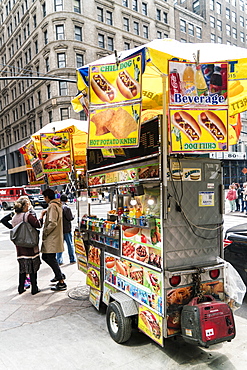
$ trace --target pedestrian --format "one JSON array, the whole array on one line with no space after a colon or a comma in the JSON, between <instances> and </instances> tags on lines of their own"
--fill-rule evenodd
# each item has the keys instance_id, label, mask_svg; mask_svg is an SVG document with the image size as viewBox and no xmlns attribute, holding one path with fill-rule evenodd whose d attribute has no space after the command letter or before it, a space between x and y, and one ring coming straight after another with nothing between
<instances>
[{"instance_id":1,"label":"pedestrian","mask_svg":"<svg viewBox=\"0 0 247 370\"><path fill-rule=\"evenodd\" d=\"M19 246L16 246L17 254L17 258L19 265L19 284L18 289L19 295L26 291L24 284L25 284L26 276L28 273L30 277L31 289L31 294L34 295L40 292L40 291L37 285L37 271L39 270L41 262L39 252L39 247L38 245L32 248L28 248ZM41 212L41 216L39 220L29 211L29 202L25 199L19 199L14 203L14 207L15 213L12 219L12 227L14 227L23 221L28 222L35 228L41 228L43 224L43 211Z\"/></svg>"},{"instance_id":2,"label":"pedestrian","mask_svg":"<svg viewBox=\"0 0 247 370\"><path fill-rule=\"evenodd\" d=\"M0 221L3 225L9 229L13 229L12 222L11 222L13 217L15 213L12 211L2 218ZM22 196L18 198L18 202L20 200L26 200L28 204L28 212L29 212L36 218L38 217L33 209L32 205L28 196ZM30 288L30 278L28 274L27 274L24 285L25 290L26 289Z\"/></svg>"},{"instance_id":3,"label":"pedestrian","mask_svg":"<svg viewBox=\"0 0 247 370\"><path fill-rule=\"evenodd\" d=\"M62 201L63 217L63 231L64 241L65 241L67 245L70 262L71 264L76 262L76 260L73 243L72 240L72 226L71 222L74 218L74 217L70 208L66 203L68 199L67 195L66 194L62 194L60 198L61 203ZM57 253L56 257L59 265L63 264L63 257L62 252L58 253Z\"/></svg>"},{"instance_id":4,"label":"pedestrian","mask_svg":"<svg viewBox=\"0 0 247 370\"><path fill-rule=\"evenodd\" d=\"M55 190L55 199L59 199L60 197L60 192L59 194L58 190Z\"/></svg>"},{"instance_id":5,"label":"pedestrian","mask_svg":"<svg viewBox=\"0 0 247 370\"><path fill-rule=\"evenodd\" d=\"M42 258L52 269L55 275L51 282L58 282L55 286L51 288L51 290L58 291L66 290L68 285L64 282L65 276L61 271L61 270L56 259L56 253L63 252L64 250L63 234L62 215L62 205L59 199L55 199L55 193L52 189L48 188L42 193L47 204L48 202L48 208L44 211L46 211L46 217L43 230L41 251L42 253Z\"/></svg>"},{"instance_id":6,"label":"pedestrian","mask_svg":"<svg viewBox=\"0 0 247 370\"><path fill-rule=\"evenodd\" d=\"M70 203L73 203L74 197L73 193L71 192L69 192L68 195L68 197L70 201Z\"/></svg>"},{"instance_id":7,"label":"pedestrian","mask_svg":"<svg viewBox=\"0 0 247 370\"><path fill-rule=\"evenodd\" d=\"M230 212L234 212L236 208L235 207L236 203L235 201L237 197L237 193L235 189L235 184L234 186L233 184L229 186L229 189L227 193L226 199L228 199L230 206Z\"/></svg>"},{"instance_id":8,"label":"pedestrian","mask_svg":"<svg viewBox=\"0 0 247 370\"><path fill-rule=\"evenodd\" d=\"M240 203L240 207L242 214L244 211L245 207L245 203L243 197L243 190L244 192L243 184L240 184L240 198L239 196Z\"/></svg>"},{"instance_id":9,"label":"pedestrian","mask_svg":"<svg viewBox=\"0 0 247 370\"><path fill-rule=\"evenodd\" d=\"M241 188L239 183L235 183L235 188L237 195L237 197L235 201L236 205L236 211L238 211L239 213L240 209L240 205L242 193L241 192Z\"/></svg>"},{"instance_id":10,"label":"pedestrian","mask_svg":"<svg viewBox=\"0 0 247 370\"><path fill-rule=\"evenodd\" d=\"M243 199L244 209L247 215L247 183L244 183L243 186Z\"/></svg>"}]
</instances>

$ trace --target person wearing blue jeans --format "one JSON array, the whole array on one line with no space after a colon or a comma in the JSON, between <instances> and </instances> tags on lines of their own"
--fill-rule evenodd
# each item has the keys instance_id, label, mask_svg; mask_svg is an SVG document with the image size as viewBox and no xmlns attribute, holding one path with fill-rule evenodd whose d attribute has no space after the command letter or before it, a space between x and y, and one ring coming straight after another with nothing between
<instances>
[{"instance_id":1,"label":"person wearing blue jeans","mask_svg":"<svg viewBox=\"0 0 247 370\"><path fill-rule=\"evenodd\" d=\"M70 262L71 263L75 263L76 261L74 246L72 240L72 231L71 233L72 227L71 222L74 218L74 217L70 208L71 207L68 207L66 203L68 198L66 194L62 194L60 198L61 203L62 201L63 215L63 231L64 241L65 241L67 245ZM56 254L56 258L59 265L63 264L63 252L61 252Z\"/></svg>"}]
</instances>

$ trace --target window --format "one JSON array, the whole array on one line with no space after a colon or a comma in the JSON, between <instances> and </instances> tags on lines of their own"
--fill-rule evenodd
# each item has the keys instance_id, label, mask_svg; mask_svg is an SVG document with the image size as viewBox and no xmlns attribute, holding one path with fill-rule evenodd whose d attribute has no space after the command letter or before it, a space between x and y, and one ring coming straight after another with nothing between
<instances>
[{"instance_id":1,"label":"window","mask_svg":"<svg viewBox=\"0 0 247 370\"><path fill-rule=\"evenodd\" d=\"M82 41L82 28L78 26L75 26L75 31L74 29L75 33L75 40L80 41Z\"/></svg>"},{"instance_id":2,"label":"window","mask_svg":"<svg viewBox=\"0 0 247 370\"><path fill-rule=\"evenodd\" d=\"M222 21L221 20L217 20L217 29L220 31L222 31Z\"/></svg>"},{"instance_id":3,"label":"window","mask_svg":"<svg viewBox=\"0 0 247 370\"><path fill-rule=\"evenodd\" d=\"M50 68L49 67L49 57L45 58L45 66L46 72L49 72Z\"/></svg>"},{"instance_id":4,"label":"window","mask_svg":"<svg viewBox=\"0 0 247 370\"><path fill-rule=\"evenodd\" d=\"M241 42L245 43L243 42L245 42L245 37L243 32L240 32L240 38Z\"/></svg>"},{"instance_id":5,"label":"window","mask_svg":"<svg viewBox=\"0 0 247 370\"><path fill-rule=\"evenodd\" d=\"M77 68L79 68L83 66L84 64L84 56L81 54L76 54L76 64Z\"/></svg>"},{"instance_id":6,"label":"window","mask_svg":"<svg viewBox=\"0 0 247 370\"><path fill-rule=\"evenodd\" d=\"M210 0L210 10L214 10L215 8L215 1L214 0Z\"/></svg>"},{"instance_id":7,"label":"window","mask_svg":"<svg viewBox=\"0 0 247 370\"><path fill-rule=\"evenodd\" d=\"M216 5L216 10L217 14L221 14L221 3L217 2Z\"/></svg>"},{"instance_id":8,"label":"window","mask_svg":"<svg viewBox=\"0 0 247 370\"><path fill-rule=\"evenodd\" d=\"M195 13L199 14L200 12L200 5L199 0L195 1L193 3L193 8L192 8L194 13Z\"/></svg>"},{"instance_id":9,"label":"window","mask_svg":"<svg viewBox=\"0 0 247 370\"><path fill-rule=\"evenodd\" d=\"M64 25L57 25L56 28L56 40L60 40L64 39Z\"/></svg>"},{"instance_id":10,"label":"window","mask_svg":"<svg viewBox=\"0 0 247 370\"><path fill-rule=\"evenodd\" d=\"M113 24L112 12L110 11L106 11L106 24L110 25L114 25Z\"/></svg>"},{"instance_id":11,"label":"window","mask_svg":"<svg viewBox=\"0 0 247 370\"><path fill-rule=\"evenodd\" d=\"M42 101L41 100L41 93L39 90L37 93L37 97L38 105L40 105Z\"/></svg>"},{"instance_id":12,"label":"window","mask_svg":"<svg viewBox=\"0 0 247 370\"><path fill-rule=\"evenodd\" d=\"M217 41L218 43L222 43L222 37L219 37L218 35Z\"/></svg>"},{"instance_id":13,"label":"window","mask_svg":"<svg viewBox=\"0 0 247 370\"><path fill-rule=\"evenodd\" d=\"M226 33L229 37L231 34L231 29L230 25L226 25Z\"/></svg>"},{"instance_id":14,"label":"window","mask_svg":"<svg viewBox=\"0 0 247 370\"><path fill-rule=\"evenodd\" d=\"M156 19L160 21L161 21L161 10L160 9L156 9Z\"/></svg>"},{"instance_id":15,"label":"window","mask_svg":"<svg viewBox=\"0 0 247 370\"><path fill-rule=\"evenodd\" d=\"M55 11L62 11L63 9L63 0L54 0L54 7Z\"/></svg>"},{"instance_id":16,"label":"window","mask_svg":"<svg viewBox=\"0 0 247 370\"><path fill-rule=\"evenodd\" d=\"M128 33L129 29L129 19L125 17L123 19L123 27L124 31L127 31Z\"/></svg>"},{"instance_id":17,"label":"window","mask_svg":"<svg viewBox=\"0 0 247 370\"><path fill-rule=\"evenodd\" d=\"M232 28L232 34L235 39L237 39L237 29L236 28Z\"/></svg>"},{"instance_id":18,"label":"window","mask_svg":"<svg viewBox=\"0 0 247 370\"><path fill-rule=\"evenodd\" d=\"M65 81L59 81L59 95L62 96L66 96L68 95L67 82Z\"/></svg>"},{"instance_id":19,"label":"window","mask_svg":"<svg viewBox=\"0 0 247 370\"><path fill-rule=\"evenodd\" d=\"M40 130L43 126L43 120L42 116L39 116L39 124Z\"/></svg>"},{"instance_id":20,"label":"window","mask_svg":"<svg viewBox=\"0 0 247 370\"><path fill-rule=\"evenodd\" d=\"M101 48L105 48L105 44L104 35L102 34L98 34L98 46Z\"/></svg>"},{"instance_id":21,"label":"window","mask_svg":"<svg viewBox=\"0 0 247 370\"><path fill-rule=\"evenodd\" d=\"M188 26L188 31L189 35L194 36L194 25L189 23Z\"/></svg>"},{"instance_id":22,"label":"window","mask_svg":"<svg viewBox=\"0 0 247 370\"><path fill-rule=\"evenodd\" d=\"M244 17L240 16L240 26L243 27L244 27Z\"/></svg>"},{"instance_id":23,"label":"window","mask_svg":"<svg viewBox=\"0 0 247 370\"><path fill-rule=\"evenodd\" d=\"M226 8L226 19L230 20L230 9L228 8Z\"/></svg>"},{"instance_id":24,"label":"window","mask_svg":"<svg viewBox=\"0 0 247 370\"><path fill-rule=\"evenodd\" d=\"M239 6L241 11L244 11L244 1L242 0L239 1Z\"/></svg>"},{"instance_id":25,"label":"window","mask_svg":"<svg viewBox=\"0 0 247 370\"><path fill-rule=\"evenodd\" d=\"M35 40L34 44L35 46L35 53L38 54L38 40Z\"/></svg>"},{"instance_id":26,"label":"window","mask_svg":"<svg viewBox=\"0 0 247 370\"><path fill-rule=\"evenodd\" d=\"M53 119L52 111L49 111L48 113L48 117L49 123L51 123Z\"/></svg>"},{"instance_id":27,"label":"window","mask_svg":"<svg viewBox=\"0 0 247 370\"><path fill-rule=\"evenodd\" d=\"M129 50L130 48L130 43L128 42L124 42L124 50Z\"/></svg>"},{"instance_id":28,"label":"window","mask_svg":"<svg viewBox=\"0 0 247 370\"><path fill-rule=\"evenodd\" d=\"M143 26L143 37L148 39L149 35L148 28L148 26L144 25Z\"/></svg>"},{"instance_id":29,"label":"window","mask_svg":"<svg viewBox=\"0 0 247 370\"><path fill-rule=\"evenodd\" d=\"M133 25L134 33L135 35L139 35L139 23L135 21L134 21Z\"/></svg>"},{"instance_id":30,"label":"window","mask_svg":"<svg viewBox=\"0 0 247 370\"><path fill-rule=\"evenodd\" d=\"M112 37L108 37L107 40L107 48L108 50L113 51L114 49L114 42Z\"/></svg>"},{"instance_id":31,"label":"window","mask_svg":"<svg viewBox=\"0 0 247 370\"><path fill-rule=\"evenodd\" d=\"M37 26L37 18L35 14L33 17L33 23L35 29Z\"/></svg>"},{"instance_id":32,"label":"window","mask_svg":"<svg viewBox=\"0 0 247 370\"><path fill-rule=\"evenodd\" d=\"M42 5L42 9L43 17L47 16L46 15L46 3L43 3Z\"/></svg>"},{"instance_id":33,"label":"window","mask_svg":"<svg viewBox=\"0 0 247 370\"><path fill-rule=\"evenodd\" d=\"M236 22L236 13L234 12L232 12L232 20L235 24Z\"/></svg>"},{"instance_id":34,"label":"window","mask_svg":"<svg viewBox=\"0 0 247 370\"><path fill-rule=\"evenodd\" d=\"M60 116L61 120L64 120L69 118L69 109L67 108L61 108L60 111Z\"/></svg>"},{"instance_id":35,"label":"window","mask_svg":"<svg viewBox=\"0 0 247 370\"><path fill-rule=\"evenodd\" d=\"M66 58L65 53L58 53L57 56L57 60L58 68L65 68L66 66Z\"/></svg>"},{"instance_id":36,"label":"window","mask_svg":"<svg viewBox=\"0 0 247 370\"><path fill-rule=\"evenodd\" d=\"M48 85L47 86L47 98L50 99L51 97L51 88L50 84Z\"/></svg>"},{"instance_id":37,"label":"window","mask_svg":"<svg viewBox=\"0 0 247 370\"><path fill-rule=\"evenodd\" d=\"M162 39L162 32L161 31L157 31L157 39Z\"/></svg>"},{"instance_id":38,"label":"window","mask_svg":"<svg viewBox=\"0 0 247 370\"><path fill-rule=\"evenodd\" d=\"M202 38L202 29L201 28L197 26L196 29L196 37L200 39Z\"/></svg>"},{"instance_id":39,"label":"window","mask_svg":"<svg viewBox=\"0 0 247 370\"><path fill-rule=\"evenodd\" d=\"M87 116L84 110L80 112L80 120L85 121L87 120Z\"/></svg>"},{"instance_id":40,"label":"window","mask_svg":"<svg viewBox=\"0 0 247 370\"><path fill-rule=\"evenodd\" d=\"M211 34L211 43L215 43L216 41L216 35L215 34Z\"/></svg>"},{"instance_id":41,"label":"window","mask_svg":"<svg viewBox=\"0 0 247 370\"><path fill-rule=\"evenodd\" d=\"M97 17L98 21L103 22L104 21L103 16L103 8L97 7Z\"/></svg>"},{"instance_id":42,"label":"window","mask_svg":"<svg viewBox=\"0 0 247 370\"><path fill-rule=\"evenodd\" d=\"M165 12L163 12L163 19L164 23L168 24L167 23L168 19L168 14Z\"/></svg>"},{"instance_id":43,"label":"window","mask_svg":"<svg viewBox=\"0 0 247 370\"><path fill-rule=\"evenodd\" d=\"M122 5L126 7L128 7L128 0L122 0Z\"/></svg>"},{"instance_id":44,"label":"window","mask_svg":"<svg viewBox=\"0 0 247 370\"><path fill-rule=\"evenodd\" d=\"M73 0L74 12L79 13L81 13L80 0Z\"/></svg>"},{"instance_id":45,"label":"window","mask_svg":"<svg viewBox=\"0 0 247 370\"><path fill-rule=\"evenodd\" d=\"M211 28L215 28L215 18L212 16L210 16L210 26Z\"/></svg>"},{"instance_id":46,"label":"window","mask_svg":"<svg viewBox=\"0 0 247 370\"><path fill-rule=\"evenodd\" d=\"M186 32L186 22L184 20L180 19L180 31L182 32Z\"/></svg>"},{"instance_id":47,"label":"window","mask_svg":"<svg viewBox=\"0 0 247 370\"><path fill-rule=\"evenodd\" d=\"M44 44L47 45L48 43L48 32L46 29L44 32Z\"/></svg>"},{"instance_id":48,"label":"window","mask_svg":"<svg viewBox=\"0 0 247 370\"><path fill-rule=\"evenodd\" d=\"M132 8L134 11L138 11L138 0L132 0Z\"/></svg>"},{"instance_id":49,"label":"window","mask_svg":"<svg viewBox=\"0 0 247 370\"><path fill-rule=\"evenodd\" d=\"M147 15L147 4L143 2L142 3L142 13L143 15Z\"/></svg>"},{"instance_id":50,"label":"window","mask_svg":"<svg viewBox=\"0 0 247 370\"><path fill-rule=\"evenodd\" d=\"M232 0L231 2L233 6L236 6L236 0Z\"/></svg>"}]
</instances>

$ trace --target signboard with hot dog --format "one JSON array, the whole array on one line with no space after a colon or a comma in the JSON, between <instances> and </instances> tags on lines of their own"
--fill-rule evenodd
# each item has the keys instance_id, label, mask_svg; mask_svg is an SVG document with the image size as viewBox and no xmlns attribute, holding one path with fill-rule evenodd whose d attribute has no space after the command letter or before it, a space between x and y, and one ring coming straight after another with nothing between
<instances>
[{"instance_id":1,"label":"signboard with hot dog","mask_svg":"<svg viewBox=\"0 0 247 370\"><path fill-rule=\"evenodd\" d=\"M203 109L193 110L174 109L174 108L170 110L170 126L171 148L171 152L188 152L195 151L199 152L222 151L228 151L228 137L227 133L228 123L228 109L214 110Z\"/></svg>"},{"instance_id":2,"label":"signboard with hot dog","mask_svg":"<svg viewBox=\"0 0 247 370\"><path fill-rule=\"evenodd\" d=\"M92 149L97 148L126 147L138 147L139 143L139 134L141 110L141 76L142 58L140 53L135 56L124 60L119 63L106 65L98 65L90 66L89 75L89 91L90 111L89 136L88 147Z\"/></svg>"},{"instance_id":3,"label":"signboard with hot dog","mask_svg":"<svg viewBox=\"0 0 247 370\"><path fill-rule=\"evenodd\" d=\"M199 152L222 151L228 150L228 94L232 94L230 89L228 93L228 81L227 77L228 69L228 63L202 64L169 61L169 118L170 124L171 152Z\"/></svg>"},{"instance_id":4,"label":"signboard with hot dog","mask_svg":"<svg viewBox=\"0 0 247 370\"><path fill-rule=\"evenodd\" d=\"M163 322L162 317L158 315L154 312L144 306L140 305L139 307L138 324L138 328L152 339L162 346L163 346Z\"/></svg>"}]
</instances>

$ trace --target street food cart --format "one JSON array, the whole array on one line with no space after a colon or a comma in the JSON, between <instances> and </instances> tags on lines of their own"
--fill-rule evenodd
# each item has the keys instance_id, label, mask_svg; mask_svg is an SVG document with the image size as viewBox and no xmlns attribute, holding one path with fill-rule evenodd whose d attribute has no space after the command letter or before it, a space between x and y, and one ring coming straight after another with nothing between
<instances>
[{"instance_id":1,"label":"street food cart","mask_svg":"<svg viewBox=\"0 0 247 370\"><path fill-rule=\"evenodd\" d=\"M118 343L123 343L130 338L132 327L137 325L139 329L162 346L164 339L179 334L188 342L205 346L233 339L235 335L234 319L230 308L235 304L225 292L225 265L222 259L222 232L224 205L221 161L209 158L208 153L228 150L228 145L238 140L239 130L235 128L236 119L229 121L229 115L240 113L240 106L236 99L240 99L245 90L245 80L240 82L243 65L239 61L239 69L227 56L223 62L217 62L217 51L212 61L212 55L203 56L203 62L188 56L176 55L173 40L157 40L142 47L104 58L78 70L78 88L82 91L73 102L77 110L80 104L89 114L87 162L88 211L80 220L79 228L75 233L75 243L79 269L87 274L86 282L90 288L90 300L98 310L102 304L107 305L106 319L110 335ZM247 54L241 49L237 54L242 57ZM221 77L212 76L216 71ZM103 202L106 208L98 207ZM176 42L176 46L184 46Z\"/></svg>"}]
</instances>

